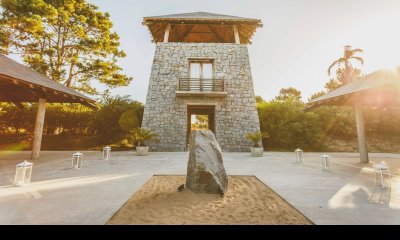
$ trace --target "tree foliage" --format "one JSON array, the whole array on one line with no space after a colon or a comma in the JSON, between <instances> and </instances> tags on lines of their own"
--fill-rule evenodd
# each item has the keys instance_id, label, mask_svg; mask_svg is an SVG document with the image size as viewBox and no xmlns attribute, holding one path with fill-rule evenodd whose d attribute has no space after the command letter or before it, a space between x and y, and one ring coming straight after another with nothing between
<instances>
[{"instance_id":1,"label":"tree foliage","mask_svg":"<svg viewBox=\"0 0 400 240\"><path fill-rule=\"evenodd\" d=\"M326 92L330 92L342 86L343 84L339 81L332 78L324 85L324 88L328 91Z\"/></svg>"},{"instance_id":2,"label":"tree foliage","mask_svg":"<svg viewBox=\"0 0 400 240\"><path fill-rule=\"evenodd\" d=\"M95 133L93 126L93 110L79 104L47 104L44 125L44 134L48 135L63 134L91 134ZM34 124L36 119L37 105L36 103L30 105L26 104L23 104L24 108L23 111L11 104L5 103L1 103L2 112L0 115L0 132L5 133L32 133L34 129Z\"/></svg>"},{"instance_id":3,"label":"tree foliage","mask_svg":"<svg viewBox=\"0 0 400 240\"><path fill-rule=\"evenodd\" d=\"M22 111L13 105L6 103L0 103L1 108L0 115L0 132L6 133L11 132L19 133L27 130L31 130L33 127L31 122L34 122L35 112L34 113L35 107L26 108L26 110Z\"/></svg>"},{"instance_id":4,"label":"tree foliage","mask_svg":"<svg viewBox=\"0 0 400 240\"><path fill-rule=\"evenodd\" d=\"M301 101L301 92L293 87L288 87L290 88L282 88L279 93L279 95L274 99L278 100L282 100L284 101L286 100L290 100L290 99L294 101Z\"/></svg>"},{"instance_id":5,"label":"tree foliage","mask_svg":"<svg viewBox=\"0 0 400 240\"><path fill-rule=\"evenodd\" d=\"M191 129L194 130L207 130L209 126L208 120L209 122L208 115L197 115L196 113L195 117L195 121L191 124Z\"/></svg>"},{"instance_id":6,"label":"tree foliage","mask_svg":"<svg viewBox=\"0 0 400 240\"><path fill-rule=\"evenodd\" d=\"M346 71L346 68L338 68L336 71L336 78L340 85L341 86L348 82L346 79L346 78L351 79L348 81L353 81L363 76L363 75L360 69L354 68L351 66L350 65Z\"/></svg>"},{"instance_id":7,"label":"tree foliage","mask_svg":"<svg viewBox=\"0 0 400 240\"><path fill-rule=\"evenodd\" d=\"M95 112L94 117L94 126L97 131L97 135L99 136L99 140L104 143L112 143L129 137L131 131L136 128L140 127L143 115L143 104L139 102L130 100L126 97L108 97L102 100L101 104L101 108ZM121 120L121 116L123 118L133 118L135 122L125 123L130 120L125 119Z\"/></svg>"},{"instance_id":8,"label":"tree foliage","mask_svg":"<svg viewBox=\"0 0 400 240\"><path fill-rule=\"evenodd\" d=\"M260 96L255 96L256 102L256 103L260 103L266 101Z\"/></svg>"},{"instance_id":9,"label":"tree foliage","mask_svg":"<svg viewBox=\"0 0 400 240\"><path fill-rule=\"evenodd\" d=\"M137 128L140 124L138 118L137 110L130 109L126 111L120 116L120 117L118 122L120 127L124 130L130 132L128 131L132 131L132 129Z\"/></svg>"},{"instance_id":10,"label":"tree foliage","mask_svg":"<svg viewBox=\"0 0 400 240\"><path fill-rule=\"evenodd\" d=\"M143 104L139 102L133 101L125 97L107 97L101 101L100 110L94 111L84 106L77 104L46 104L46 113L44 125L44 135L75 135L79 136L86 135L92 135L96 136L98 143L103 144L116 143L130 137L130 132L136 128L140 127L143 114ZM37 108L36 104L29 105L24 103L24 110L20 110L12 104L0 103L0 134L17 134L21 133L31 135L33 134L34 127Z\"/></svg>"},{"instance_id":11,"label":"tree foliage","mask_svg":"<svg viewBox=\"0 0 400 240\"><path fill-rule=\"evenodd\" d=\"M359 69L353 68L352 63L351 65L351 60L356 60L362 64L364 63L364 61L362 57L356 56L357 53L363 53L363 49L351 49L351 46L347 45L344 48L344 50L343 57L340 58L336 60L329 66L328 71L328 75L330 75L333 68L337 66L338 68L336 72L337 78L337 79L341 84L345 84L356 79L361 76L361 72ZM342 64L344 64L344 67L342 67Z\"/></svg>"},{"instance_id":12,"label":"tree foliage","mask_svg":"<svg viewBox=\"0 0 400 240\"><path fill-rule=\"evenodd\" d=\"M308 101L311 101L320 97L326 94L326 92L324 91L321 91L317 92L311 95L308 99Z\"/></svg>"},{"instance_id":13,"label":"tree foliage","mask_svg":"<svg viewBox=\"0 0 400 240\"><path fill-rule=\"evenodd\" d=\"M269 138L263 139L263 144L266 149L285 150L293 150L298 147L308 150L319 150L323 148L324 138L325 137L322 125L318 116L312 112L305 112L303 111L305 104L292 98L288 98L284 100L273 100L266 102L257 103L257 108L260 120L260 124L261 132L269 132Z\"/></svg>"},{"instance_id":14,"label":"tree foliage","mask_svg":"<svg viewBox=\"0 0 400 240\"><path fill-rule=\"evenodd\" d=\"M100 12L97 6L88 3L84 0L34 0L30 1L12 0L1 0L0 5L3 10L0 19L0 48L2 53L18 53L22 55L24 61L33 69L65 85L89 94L97 94L96 90L90 83L95 80L110 87L127 86L132 79L121 73L122 69L117 64L118 59L125 56L124 52L119 49L119 37L117 33L111 31L112 25L109 14Z\"/></svg>"}]
</instances>

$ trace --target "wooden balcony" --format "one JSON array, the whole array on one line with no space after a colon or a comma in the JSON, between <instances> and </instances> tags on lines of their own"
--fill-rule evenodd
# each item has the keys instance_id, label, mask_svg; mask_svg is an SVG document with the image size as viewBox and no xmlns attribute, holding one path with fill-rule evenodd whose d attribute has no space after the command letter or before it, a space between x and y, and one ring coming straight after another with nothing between
<instances>
[{"instance_id":1,"label":"wooden balcony","mask_svg":"<svg viewBox=\"0 0 400 240\"><path fill-rule=\"evenodd\" d=\"M225 90L224 79L210 79L188 78L179 78L179 82L178 87L176 92L176 96L196 96L219 97L226 97L227 93Z\"/></svg>"}]
</instances>

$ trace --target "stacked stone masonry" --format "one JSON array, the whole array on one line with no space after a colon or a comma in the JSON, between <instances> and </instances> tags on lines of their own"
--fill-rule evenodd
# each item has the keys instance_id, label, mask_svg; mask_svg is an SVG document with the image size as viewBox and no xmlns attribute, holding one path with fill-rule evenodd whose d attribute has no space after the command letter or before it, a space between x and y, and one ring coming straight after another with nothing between
<instances>
[{"instance_id":1,"label":"stacked stone masonry","mask_svg":"<svg viewBox=\"0 0 400 240\"><path fill-rule=\"evenodd\" d=\"M247 46L242 44L220 43L188 43L168 42L166 43L157 43L152 67L142 125L143 128L151 129L159 134L160 143L150 143L152 151L185 151L187 147L186 139L187 129L187 105L215 105L215 135L223 151L234 152L249 151L251 144L245 137L247 133L259 130L259 120L257 112ZM209 59L214 60L214 78L224 79L227 95L222 97L194 96L177 97L175 92L178 88L179 78L188 77L189 65L189 60L194 58Z\"/></svg>"}]
</instances>

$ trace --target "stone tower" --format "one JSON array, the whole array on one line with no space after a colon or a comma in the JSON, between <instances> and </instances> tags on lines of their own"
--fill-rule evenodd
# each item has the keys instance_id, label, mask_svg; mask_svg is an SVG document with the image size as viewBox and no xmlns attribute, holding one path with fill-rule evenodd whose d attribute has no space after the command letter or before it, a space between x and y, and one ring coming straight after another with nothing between
<instances>
[{"instance_id":1,"label":"stone tower","mask_svg":"<svg viewBox=\"0 0 400 240\"><path fill-rule=\"evenodd\" d=\"M261 20L201 12L148 17L144 17L144 23L149 29L156 45L142 124L142 128L151 129L158 133L160 142L151 144L153 151L186 151L188 140L191 129L192 115L208 115L208 128L213 131L223 151L250 151L251 144L245 137L247 133L259 130L259 120L257 111L247 47L257 27L262 27Z\"/></svg>"}]
</instances>

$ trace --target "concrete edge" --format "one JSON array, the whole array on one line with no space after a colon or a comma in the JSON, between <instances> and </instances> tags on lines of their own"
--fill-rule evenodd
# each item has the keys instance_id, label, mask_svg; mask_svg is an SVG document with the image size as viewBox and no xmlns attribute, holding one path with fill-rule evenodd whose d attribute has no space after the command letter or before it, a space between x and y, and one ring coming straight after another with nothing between
<instances>
[{"instance_id":1,"label":"concrete edge","mask_svg":"<svg viewBox=\"0 0 400 240\"><path fill-rule=\"evenodd\" d=\"M280 198L290 206L292 207L303 216L313 224L311 225L317 225L316 223L309 218L306 214L301 211L296 207L294 206L288 201L283 197L274 189L265 183L260 179L257 176L253 175L252 176L254 177L263 184L267 187L274 191L274 193L278 195Z\"/></svg>"},{"instance_id":2,"label":"concrete edge","mask_svg":"<svg viewBox=\"0 0 400 240\"><path fill-rule=\"evenodd\" d=\"M149 182L152 177L156 175L153 174L134 192L117 208L112 211L110 215L107 219L103 224L103 225L107 225L106 224L120 209L125 206L130 199L144 186L147 182Z\"/></svg>"}]
</instances>

